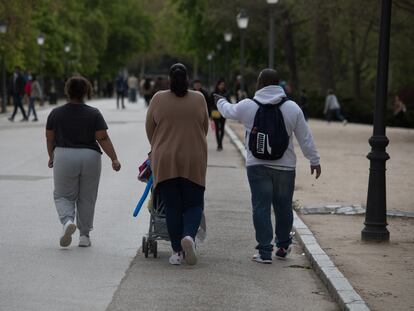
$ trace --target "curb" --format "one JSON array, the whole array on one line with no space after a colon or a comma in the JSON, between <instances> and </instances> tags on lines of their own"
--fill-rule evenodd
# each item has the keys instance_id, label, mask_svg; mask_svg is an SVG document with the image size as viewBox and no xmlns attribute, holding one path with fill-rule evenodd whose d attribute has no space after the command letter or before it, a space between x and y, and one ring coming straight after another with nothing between
<instances>
[{"instance_id":1,"label":"curb","mask_svg":"<svg viewBox=\"0 0 414 311\"><path fill-rule=\"evenodd\" d=\"M323 250L318 243L314 235L303 221L302 221L294 210L294 229L295 235L298 239L299 243L303 248L307 257L310 261L313 268L342 310L347 311L368 311L370 310L366 303L355 290L343 274L337 269L335 265L329 257ZM238 150L244 159L246 159L246 151L244 145L232 129L226 125L225 130L231 141Z\"/></svg>"}]
</instances>

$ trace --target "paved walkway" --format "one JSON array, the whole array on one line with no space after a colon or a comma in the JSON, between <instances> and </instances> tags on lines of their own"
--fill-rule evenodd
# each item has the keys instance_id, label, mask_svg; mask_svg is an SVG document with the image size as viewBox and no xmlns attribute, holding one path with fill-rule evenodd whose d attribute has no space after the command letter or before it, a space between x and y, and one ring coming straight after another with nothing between
<instances>
[{"instance_id":1,"label":"paved walkway","mask_svg":"<svg viewBox=\"0 0 414 311\"><path fill-rule=\"evenodd\" d=\"M110 128L110 133L119 154L123 167L119 173L113 172L106 156L103 157L103 168L95 218L95 229L91 234L93 247L86 249L77 248L77 233L71 248L65 250L59 249L58 240L61 229L54 206L52 194L53 187L52 172L47 166L47 155L44 136L45 120L50 109L39 111L39 123L10 122L5 118L0 119L0 158L2 162L0 172L0 311L28 311L51 310L55 311L92 310L104 310L110 302L113 295L136 252L141 238L147 227L148 217L144 216L137 220L132 217L132 211L143 190L144 185L136 181L137 163L145 158L148 146L143 127L145 112L144 104L128 105L126 111L115 111L115 100L100 100L90 102L101 110Z\"/></svg>"},{"instance_id":2,"label":"paved walkway","mask_svg":"<svg viewBox=\"0 0 414 311\"><path fill-rule=\"evenodd\" d=\"M272 266L254 263L250 259L254 251L255 243L251 214L250 199L244 164L239 154L226 137L223 152L215 152L216 145L209 135L209 160L205 209L208 229L207 240L199 246L199 263L196 267L182 266L176 267L168 264L170 249L168 243L159 244L159 258L146 258L139 252L134 260L107 311L148 310L227 310L319 310L337 310L337 307L316 275L299 247L295 244L291 259L284 261L275 260Z\"/></svg>"}]
</instances>

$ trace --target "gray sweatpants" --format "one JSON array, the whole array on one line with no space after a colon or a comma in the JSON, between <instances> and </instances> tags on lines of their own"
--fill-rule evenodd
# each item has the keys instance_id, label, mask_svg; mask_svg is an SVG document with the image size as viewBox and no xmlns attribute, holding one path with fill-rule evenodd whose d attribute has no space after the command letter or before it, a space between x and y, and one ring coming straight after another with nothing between
<instances>
[{"instance_id":1,"label":"gray sweatpants","mask_svg":"<svg viewBox=\"0 0 414 311\"><path fill-rule=\"evenodd\" d=\"M76 213L76 222L81 235L89 235L89 231L93 230L93 222L95 205L97 197L101 168L101 154L91 149L61 148L57 147L54 151L54 165L53 169L54 179L54 199L58 215L62 224L65 224L68 220L74 221Z\"/></svg>"}]
</instances>

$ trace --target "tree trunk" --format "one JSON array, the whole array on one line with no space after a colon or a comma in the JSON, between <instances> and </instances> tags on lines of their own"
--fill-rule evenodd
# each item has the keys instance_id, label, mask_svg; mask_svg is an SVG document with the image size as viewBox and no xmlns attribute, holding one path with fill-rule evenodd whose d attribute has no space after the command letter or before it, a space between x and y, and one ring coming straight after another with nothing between
<instances>
[{"instance_id":1,"label":"tree trunk","mask_svg":"<svg viewBox=\"0 0 414 311\"><path fill-rule=\"evenodd\" d=\"M299 79L296 60L296 50L294 42L293 28L292 23L290 18L290 14L288 10L285 10L282 15L283 31L283 37L285 53L289 69L291 76L291 82L292 88L294 93L298 94L300 92L299 87L300 89Z\"/></svg>"},{"instance_id":2,"label":"tree trunk","mask_svg":"<svg viewBox=\"0 0 414 311\"><path fill-rule=\"evenodd\" d=\"M315 52L314 50L316 70L319 82L320 90L324 95L328 89L335 89L335 84L333 70L333 59L329 36L330 28L329 21L324 16L330 12L322 12L319 8L320 11L315 21Z\"/></svg>"},{"instance_id":3,"label":"tree trunk","mask_svg":"<svg viewBox=\"0 0 414 311\"><path fill-rule=\"evenodd\" d=\"M358 100L361 98L361 64L358 58L357 53L356 34L354 29L351 29L350 33L351 41L351 53L352 59L353 81L353 94L355 99Z\"/></svg>"}]
</instances>

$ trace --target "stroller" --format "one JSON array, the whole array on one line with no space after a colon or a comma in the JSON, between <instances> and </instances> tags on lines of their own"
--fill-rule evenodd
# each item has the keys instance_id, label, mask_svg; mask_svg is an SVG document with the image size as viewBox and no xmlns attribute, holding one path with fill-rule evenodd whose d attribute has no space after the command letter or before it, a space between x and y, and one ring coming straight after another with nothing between
<instances>
[{"instance_id":1,"label":"stroller","mask_svg":"<svg viewBox=\"0 0 414 311\"><path fill-rule=\"evenodd\" d=\"M162 201L159 192L156 188L153 188L153 178L149 160L146 160L139 168L138 180L142 182L146 182L147 184L146 188L134 211L133 216L136 217L141 209L149 193L151 192L150 199L148 202L148 207L150 214L150 220L148 234L142 238L142 251L147 259L151 253L155 259L158 255L157 245L157 241L161 240L166 241L170 241L166 221L165 205ZM203 213L199 230L198 229L197 237L200 242L205 241L207 229L205 217Z\"/></svg>"},{"instance_id":2,"label":"stroller","mask_svg":"<svg viewBox=\"0 0 414 311\"><path fill-rule=\"evenodd\" d=\"M142 251L147 259L151 253L155 259L158 255L157 242L159 240L169 241L169 236L166 223L165 207L161 199L158 191L152 187L152 175L149 160L146 160L139 168L138 180L147 183L147 186L142 197L137 206L134 212L134 217L137 216L144 202L150 191L151 191L150 199L148 203L148 207L150 214L149 230L147 235L142 238Z\"/></svg>"}]
</instances>

